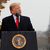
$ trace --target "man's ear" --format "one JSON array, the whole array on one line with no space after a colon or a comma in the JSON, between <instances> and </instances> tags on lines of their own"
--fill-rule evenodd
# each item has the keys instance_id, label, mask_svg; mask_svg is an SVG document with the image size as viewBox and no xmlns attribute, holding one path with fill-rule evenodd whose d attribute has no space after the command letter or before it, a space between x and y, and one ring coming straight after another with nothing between
<instances>
[{"instance_id":1,"label":"man's ear","mask_svg":"<svg viewBox=\"0 0 50 50\"><path fill-rule=\"evenodd\" d=\"M13 15L13 10L11 10L10 11Z\"/></svg>"},{"instance_id":2,"label":"man's ear","mask_svg":"<svg viewBox=\"0 0 50 50\"><path fill-rule=\"evenodd\" d=\"M12 13L12 11L9 12Z\"/></svg>"}]
</instances>

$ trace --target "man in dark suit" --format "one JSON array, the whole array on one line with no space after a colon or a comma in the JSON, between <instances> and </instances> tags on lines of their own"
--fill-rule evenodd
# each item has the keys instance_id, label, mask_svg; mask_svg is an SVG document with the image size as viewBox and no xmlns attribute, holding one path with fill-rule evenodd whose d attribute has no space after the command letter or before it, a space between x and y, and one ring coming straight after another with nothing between
<instances>
[{"instance_id":1,"label":"man in dark suit","mask_svg":"<svg viewBox=\"0 0 50 50\"><path fill-rule=\"evenodd\" d=\"M15 3L14 3L10 5L10 11L12 15L7 17L2 20L1 32L2 31L35 31L33 28L29 17L23 16L21 14L21 8L19 4ZM37 44L36 33L33 34L35 34L34 36L34 40L33 44L35 41L35 49L33 50L39 50L37 48Z\"/></svg>"},{"instance_id":2,"label":"man in dark suit","mask_svg":"<svg viewBox=\"0 0 50 50\"><path fill-rule=\"evenodd\" d=\"M34 29L33 28L29 17L23 16L21 14L21 8L19 4L15 3L14 3L10 5L10 11L12 14L12 15L3 19L2 22L1 31L34 31ZM18 17L18 21L17 19Z\"/></svg>"}]
</instances>

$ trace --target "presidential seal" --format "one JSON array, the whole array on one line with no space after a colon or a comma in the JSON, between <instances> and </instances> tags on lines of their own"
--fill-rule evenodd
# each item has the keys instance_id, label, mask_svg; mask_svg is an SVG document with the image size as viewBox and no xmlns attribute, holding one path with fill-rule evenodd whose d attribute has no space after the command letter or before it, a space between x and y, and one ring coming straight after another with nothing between
<instances>
[{"instance_id":1,"label":"presidential seal","mask_svg":"<svg viewBox=\"0 0 50 50\"><path fill-rule=\"evenodd\" d=\"M26 39L25 36L24 36L21 34L16 34L12 39L12 44L15 48L20 49L24 47L25 47L26 43Z\"/></svg>"}]
</instances>

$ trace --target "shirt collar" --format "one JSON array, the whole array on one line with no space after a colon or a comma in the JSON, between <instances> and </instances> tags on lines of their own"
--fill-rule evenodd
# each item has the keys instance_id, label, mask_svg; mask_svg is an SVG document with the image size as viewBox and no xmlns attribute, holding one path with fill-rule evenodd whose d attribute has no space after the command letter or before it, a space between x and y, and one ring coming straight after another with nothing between
<instances>
[{"instance_id":1,"label":"shirt collar","mask_svg":"<svg viewBox=\"0 0 50 50\"><path fill-rule=\"evenodd\" d=\"M13 17L16 23L16 18L17 18L14 14ZM20 15L19 17L19 23L20 21Z\"/></svg>"}]
</instances>

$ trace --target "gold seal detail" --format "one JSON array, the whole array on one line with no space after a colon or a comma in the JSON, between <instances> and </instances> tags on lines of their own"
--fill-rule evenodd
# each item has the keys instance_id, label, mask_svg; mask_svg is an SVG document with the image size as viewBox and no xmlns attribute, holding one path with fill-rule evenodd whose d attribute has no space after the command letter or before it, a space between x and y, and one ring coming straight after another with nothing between
<instances>
[{"instance_id":1,"label":"gold seal detail","mask_svg":"<svg viewBox=\"0 0 50 50\"><path fill-rule=\"evenodd\" d=\"M25 36L22 35L22 34L19 34L15 35L12 39L12 44L15 48L19 49L23 48L26 44L26 40Z\"/></svg>"}]
</instances>

